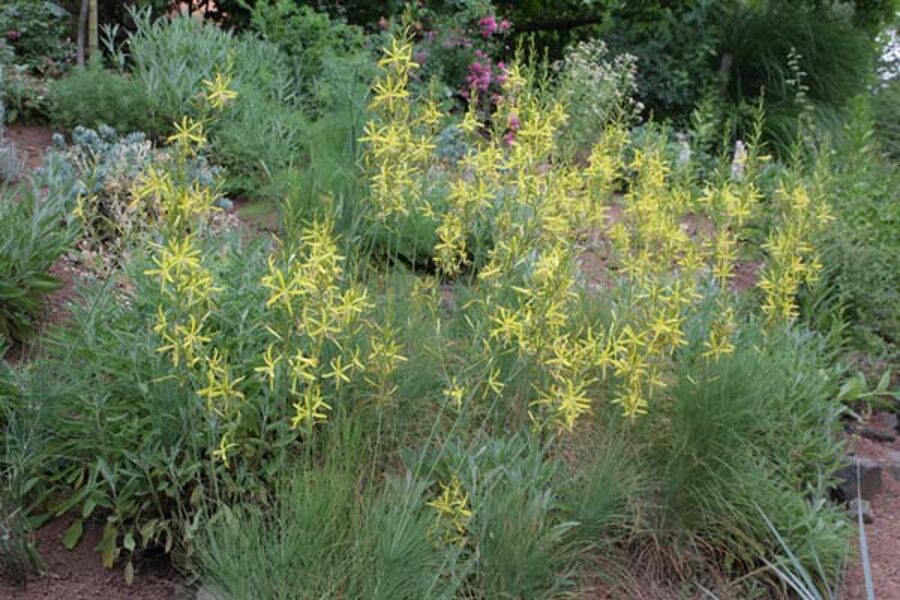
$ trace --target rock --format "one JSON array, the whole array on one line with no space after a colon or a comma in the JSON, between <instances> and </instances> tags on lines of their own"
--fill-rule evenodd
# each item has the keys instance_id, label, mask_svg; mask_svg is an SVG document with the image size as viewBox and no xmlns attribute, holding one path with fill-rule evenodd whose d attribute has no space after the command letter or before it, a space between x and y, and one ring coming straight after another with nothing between
<instances>
[{"instance_id":1,"label":"rock","mask_svg":"<svg viewBox=\"0 0 900 600\"><path fill-rule=\"evenodd\" d=\"M871 500L882 491L882 468L877 461L863 457L850 457L850 464L838 471L835 475L839 482L835 490L839 500L846 502L857 498L857 465L859 474L859 497L865 500Z\"/></svg>"},{"instance_id":2,"label":"rock","mask_svg":"<svg viewBox=\"0 0 900 600\"><path fill-rule=\"evenodd\" d=\"M864 428L859 431L859 434L863 437L881 443L890 443L896 441L896 436L878 431L870 428Z\"/></svg>"},{"instance_id":3,"label":"rock","mask_svg":"<svg viewBox=\"0 0 900 600\"><path fill-rule=\"evenodd\" d=\"M857 520L860 512L862 513L863 524L872 524L874 520L874 514L872 510L870 502L866 500L859 500L855 498L849 502L847 510L851 518L855 521Z\"/></svg>"},{"instance_id":4,"label":"rock","mask_svg":"<svg viewBox=\"0 0 900 600\"><path fill-rule=\"evenodd\" d=\"M900 481L900 451L891 450L887 450L887 456L885 460L885 465L893 477L899 481Z\"/></svg>"}]
</instances>

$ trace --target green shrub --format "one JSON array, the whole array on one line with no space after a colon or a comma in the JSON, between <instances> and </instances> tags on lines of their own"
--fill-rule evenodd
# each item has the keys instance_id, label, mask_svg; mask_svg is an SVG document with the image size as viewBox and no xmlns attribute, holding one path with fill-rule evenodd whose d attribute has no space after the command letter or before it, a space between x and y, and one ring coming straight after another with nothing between
<instances>
[{"instance_id":1,"label":"green shrub","mask_svg":"<svg viewBox=\"0 0 900 600\"><path fill-rule=\"evenodd\" d=\"M13 50L12 64L19 65L30 71L51 75L64 70L73 57L74 45L67 35L71 15L56 1L8 0L0 10L0 31Z\"/></svg>"},{"instance_id":2,"label":"green shrub","mask_svg":"<svg viewBox=\"0 0 900 600\"><path fill-rule=\"evenodd\" d=\"M578 553L602 543L619 521L633 478L617 479L628 467L611 462L622 457L612 446L575 477L528 433L495 439L489 437L477 446L466 447L451 441L433 452L409 453L406 474L373 477L373 438L364 436L365 424L353 416L316 436L315 444L325 461L303 460L277 494L272 511L252 507L221 508L200 540L198 569L209 590L231 598L317 598L326 595L367 598L455 598L461 595L485 598L553 598L575 589ZM455 481L465 493L472 515L461 538L449 535L433 505L449 481ZM426 486L423 477L437 481Z\"/></svg>"},{"instance_id":3,"label":"green shrub","mask_svg":"<svg viewBox=\"0 0 900 600\"><path fill-rule=\"evenodd\" d=\"M849 99L864 91L871 80L875 46L868 32L855 26L849 15L828 6L815 8L805 7L800 3L765 3L758 6L741 6L730 14L724 27L720 52L731 63L727 75L726 94L733 111L737 137L746 135L749 112L740 107L753 105L764 92L766 103L766 125L763 136L782 156L787 154L801 127L800 114L809 107L821 133L836 133L840 111L846 107Z\"/></svg>"},{"instance_id":4,"label":"green shrub","mask_svg":"<svg viewBox=\"0 0 900 600\"><path fill-rule=\"evenodd\" d=\"M561 501L561 491L566 484L562 462L549 457L538 441L531 436L522 435L489 439L477 446L462 446L451 441L445 445L438 461L426 469L445 485L456 479L469 498L472 515L466 526L466 541L460 544L471 561L469 586L482 598L554 598L573 588L575 568L575 547L569 544L567 534L580 524L566 518Z\"/></svg>"},{"instance_id":5,"label":"green shrub","mask_svg":"<svg viewBox=\"0 0 900 600\"><path fill-rule=\"evenodd\" d=\"M334 61L350 58L363 52L364 39L362 30L331 19L326 13L318 12L308 6L302 6L290 0L265 0L255 3L251 13L251 25L267 41L278 46L287 55L293 71L296 92L309 111L316 113L327 107L318 96L317 88L336 66Z\"/></svg>"},{"instance_id":6,"label":"green shrub","mask_svg":"<svg viewBox=\"0 0 900 600\"><path fill-rule=\"evenodd\" d=\"M413 50L415 59L419 65L413 84L424 90L427 86L437 97L465 102L474 86L482 106L486 111L496 100L495 94L502 94L504 60L510 58L512 48L511 31L513 23L497 14L491 0L475 0L440 6L436 3L419 3L401 18L394 18L388 24L395 28L403 26L403 18L413 21L413 32L416 42Z\"/></svg>"},{"instance_id":7,"label":"green shrub","mask_svg":"<svg viewBox=\"0 0 900 600\"><path fill-rule=\"evenodd\" d=\"M267 96L265 92L245 88L238 92L238 99L229 110L227 116L218 123L212 133L208 152L212 160L226 170L228 191L242 195L253 195L269 183L272 173L278 173L295 165L299 166L304 164L309 147L307 133L309 123L303 112Z\"/></svg>"},{"instance_id":8,"label":"green shrub","mask_svg":"<svg viewBox=\"0 0 900 600\"><path fill-rule=\"evenodd\" d=\"M42 478L57 500L40 506L41 514L65 514L73 508L86 520L95 513L106 520L103 542L99 550L103 563L109 567L119 555L129 561L131 550L150 547L190 549L191 522L203 508L202 501L207 497L234 500L234 494L259 491L256 474L252 471L230 474L212 460L214 424L207 419L203 400L166 375L172 363L155 350L158 344L151 337L152 315L160 295L159 287L136 276L151 264L140 260L128 272L138 286L127 299L107 282L85 290L83 303L73 307L71 321L53 333L47 341L48 359L37 364L30 393L43 399L39 414L40 431L55 431L47 450L54 459L41 466ZM71 547L79 542L82 521L78 521L66 543ZM235 342L248 337L248 332L236 321ZM245 288L249 295L236 301L255 307L254 292ZM72 418L72 414L95 415L96 419ZM237 269L230 275L244 277Z\"/></svg>"},{"instance_id":9,"label":"green shrub","mask_svg":"<svg viewBox=\"0 0 900 600\"><path fill-rule=\"evenodd\" d=\"M6 103L7 113L8 122L40 123L45 122L49 113L49 97L46 80L34 76L17 67L5 71L0 90L0 100Z\"/></svg>"},{"instance_id":10,"label":"green shrub","mask_svg":"<svg viewBox=\"0 0 900 600\"><path fill-rule=\"evenodd\" d=\"M304 118L301 108L301 98L293 88L293 79L288 61L276 46L251 36L238 37L210 23L187 17L163 18L153 21L147 13L134 13L136 31L130 35L128 45L133 66L133 78L144 86L151 105L154 132L167 132L184 114L195 115L197 94L203 90L203 81L212 79L216 72L228 70L232 78L231 88L238 94L224 115L211 126L207 151L214 162L227 168L231 191L240 192L254 191L268 178L268 174L300 161L304 148Z\"/></svg>"},{"instance_id":11,"label":"green shrub","mask_svg":"<svg viewBox=\"0 0 900 600\"><path fill-rule=\"evenodd\" d=\"M600 35L613 54L631 54L637 57L637 85L640 99L648 111L657 118L679 121L686 117L715 79L717 48L723 36L719 22L730 3L713 0L690 0L677 3L625 3L613 10Z\"/></svg>"},{"instance_id":12,"label":"green shrub","mask_svg":"<svg viewBox=\"0 0 900 600\"><path fill-rule=\"evenodd\" d=\"M70 129L79 125L90 128L108 125L122 132L143 131L153 131L153 123L150 118L152 103L142 83L129 76L104 69L94 62L89 68L75 70L65 78L53 81L49 84L50 118L55 127Z\"/></svg>"},{"instance_id":13,"label":"green shrub","mask_svg":"<svg viewBox=\"0 0 900 600\"><path fill-rule=\"evenodd\" d=\"M65 212L62 200L54 198L42 199L38 190L24 186L15 191L0 187L0 336L12 342L21 342L32 332L42 308L42 299L48 294L61 286L61 281L48 273L50 267L67 250L72 238L72 230L64 225Z\"/></svg>"},{"instance_id":14,"label":"green shrub","mask_svg":"<svg viewBox=\"0 0 900 600\"><path fill-rule=\"evenodd\" d=\"M24 161L20 158L15 144L11 141L6 139L6 128L5 124L6 116L6 107L1 97L0 100L0 184L13 181L19 178L24 168ZM0 82L2 82L2 72L0 72Z\"/></svg>"},{"instance_id":15,"label":"green shrub","mask_svg":"<svg viewBox=\"0 0 900 600\"><path fill-rule=\"evenodd\" d=\"M571 542L591 551L608 548L613 543L627 538L629 528L634 526L637 512L645 506L650 486L647 473L641 471L642 463L634 445L629 443L624 433L611 427L590 437L590 441L574 463L572 476L563 496L563 503L565 516L577 524L567 536Z\"/></svg>"},{"instance_id":16,"label":"green shrub","mask_svg":"<svg viewBox=\"0 0 900 600\"><path fill-rule=\"evenodd\" d=\"M872 94L872 116L874 120L874 132L880 145L890 158L895 161L900 160L900 111L900 78L896 77L880 84Z\"/></svg>"},{"instance_id":17,"label":"green shrub","mask_svg":"<svg viewBox=\"0 0 900 600\"><path fill-rule=\"evenodd\" d=\"M855 101L851 119L847 123L842 140L831 156L827 156L827 191L836 219L829 229L822 252L826 278L822 285L845 309L844 317L852 324L853 339L863 348L867 347L866 338L874 336L895 347L900 343L900 239L896 233L900 228L900 169L894 161L887 160L878 146L874 122L865 98L860 97Z\"/></svg>"},{"instance_id":18,"label":"green shrub","mask_svg":"<svg viewBox=\"0 0 900 600\"><path fill-rule=\"evenodd\" d=\"M145 241L161 218L160 207L148 199L138 201L134 190L148 167L165 168L171 159L165 151L156 149L142 132L120 135L111 127L103 125L96 130L79 126L72 131L70 145L58 134L53 136L53 145L46 153L41 167L35 172L40 184L48 189L48 193L65 201L80 226L78 248L86 265L105 272L124 257L134 244ZM215 202L223 203L223 199L217 196L217 178L221 169L209 166L203 154L192 158L187 166L188 177L202 188L214 190Z\"/></svg>"},{"instance_id":19,"label":"green shrub","mask_svg":"<svg viewBox=\"0 0 900 600\"><path fill-rule=\"evenodd\" d=\"M34 523L29 519L29 502L38 500L45 487L39 480L33 477L42 461L48 459L45 454L46 440L36 418L35 399L27 397L28 381L26 368L14 368L3 359L7 349L6 340L0 336L0 483L0 578L23 586L33 571L43 570L46 565L38 553L31 532Z\"/></svg>"},{"instance_id":20,"label":"green shrub","mask_svg":"<svg viewBox=\"0 0 900 600\"><path fill-rule=\"evenodd\" d=\"M560 72L560 93L567 103L569 118L561 145L577 153L586 154L599 139L604 129L613 122L629 125L638 118L643 107L635 98L637 91L637 58L628 54L611 56L605 44L599 40L580 43L569 50L562 61L553 66Z\"/></svg>"}]
</instances>

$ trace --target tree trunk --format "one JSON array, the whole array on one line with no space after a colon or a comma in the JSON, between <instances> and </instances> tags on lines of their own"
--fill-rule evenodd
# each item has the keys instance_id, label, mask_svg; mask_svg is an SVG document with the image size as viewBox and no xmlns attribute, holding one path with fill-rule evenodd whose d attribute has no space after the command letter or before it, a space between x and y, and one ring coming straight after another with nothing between
<instances>
[{"instance_id":1,"label":"tree trunk","mask_svg":"<svg viewBox=\"0 0 900 600\"><path fill-rule=\"evenodd\" d=\"M89 0L88 37L88 56L91 61L99 60L100 57L98 52L99 48L98 23L98 0Z\"/></svg>"},{"instance_id":2,"label":"tree trunk","mask_svg":"<svg viewBox=\"0 0 900 600\"><path fill-rule=\"evenodd\" d=\"M77 23L77 37L76 54L78 66L83 68L85 65L85 34L88 18L88 10L89 0L81 0L79 16Z\"/></svg>"}]
</instances>

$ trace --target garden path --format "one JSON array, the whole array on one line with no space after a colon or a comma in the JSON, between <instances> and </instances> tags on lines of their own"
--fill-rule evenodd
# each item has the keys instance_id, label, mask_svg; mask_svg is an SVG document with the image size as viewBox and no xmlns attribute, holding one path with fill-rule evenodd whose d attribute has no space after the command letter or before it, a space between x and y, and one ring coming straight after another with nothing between
<instances>
[{"instance_id":1,"label":"garden path","mask_svg":"<svg viewBox=\"0 0 900 600\"><path fill-rule=\"evenodd\" d=\"M850 434L850 443L857 456L875 461L880 467L880 489L871 499L873 522L864 526L867 540L875 598L879 600L900 600L900 430L898 430L896 417L885 413L875 413L856 431L865 431L870 437L874 432L881 442L856 434ZM857 551L847 570L844 593L838 597L844 600L866 600L866 593L862 562Z\"/></svg>"}]
</instances>

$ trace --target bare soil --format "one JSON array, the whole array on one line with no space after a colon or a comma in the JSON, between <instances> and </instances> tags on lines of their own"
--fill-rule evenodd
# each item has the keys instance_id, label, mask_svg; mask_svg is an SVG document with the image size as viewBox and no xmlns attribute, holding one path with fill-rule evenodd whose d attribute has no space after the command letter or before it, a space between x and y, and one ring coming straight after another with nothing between
<instances>
[{"instance_id":1,"label":"bare soil","mask_svg":"<svg viewBox=\"0 0 900 600\"><path fill-rule=\"evenodd\" d=\"M102 525L98 522L91 522L85 525L84 535L79 544L70 551L63 546L62 539L71 522L71 518L62 518L51 522L34 532L34 542L47 567L46 573L27 577L24 585L13 585L0 580L0 598L14 600L180 600L190 597L186 587L177 583L178 579L165 557L138 559L134 566L135 574L132 585L126 583L122 564L118 564L112 569L105 569L102 565L96 548L102 537Z\"/></svg>"},{"instance_id":2,"label":"bare soil","mask_svg":"<svg viewBox=\"0 0 900 600\"><path fill-rule=\"evenodd\" d=\"M13 124L7 128L7 138L16 145L20 155L26 162L26 171L30 172L41 166L43 155L52 142L52 136L54 132L50 127L29 125Z\"/></svg>"}]
</instances>

